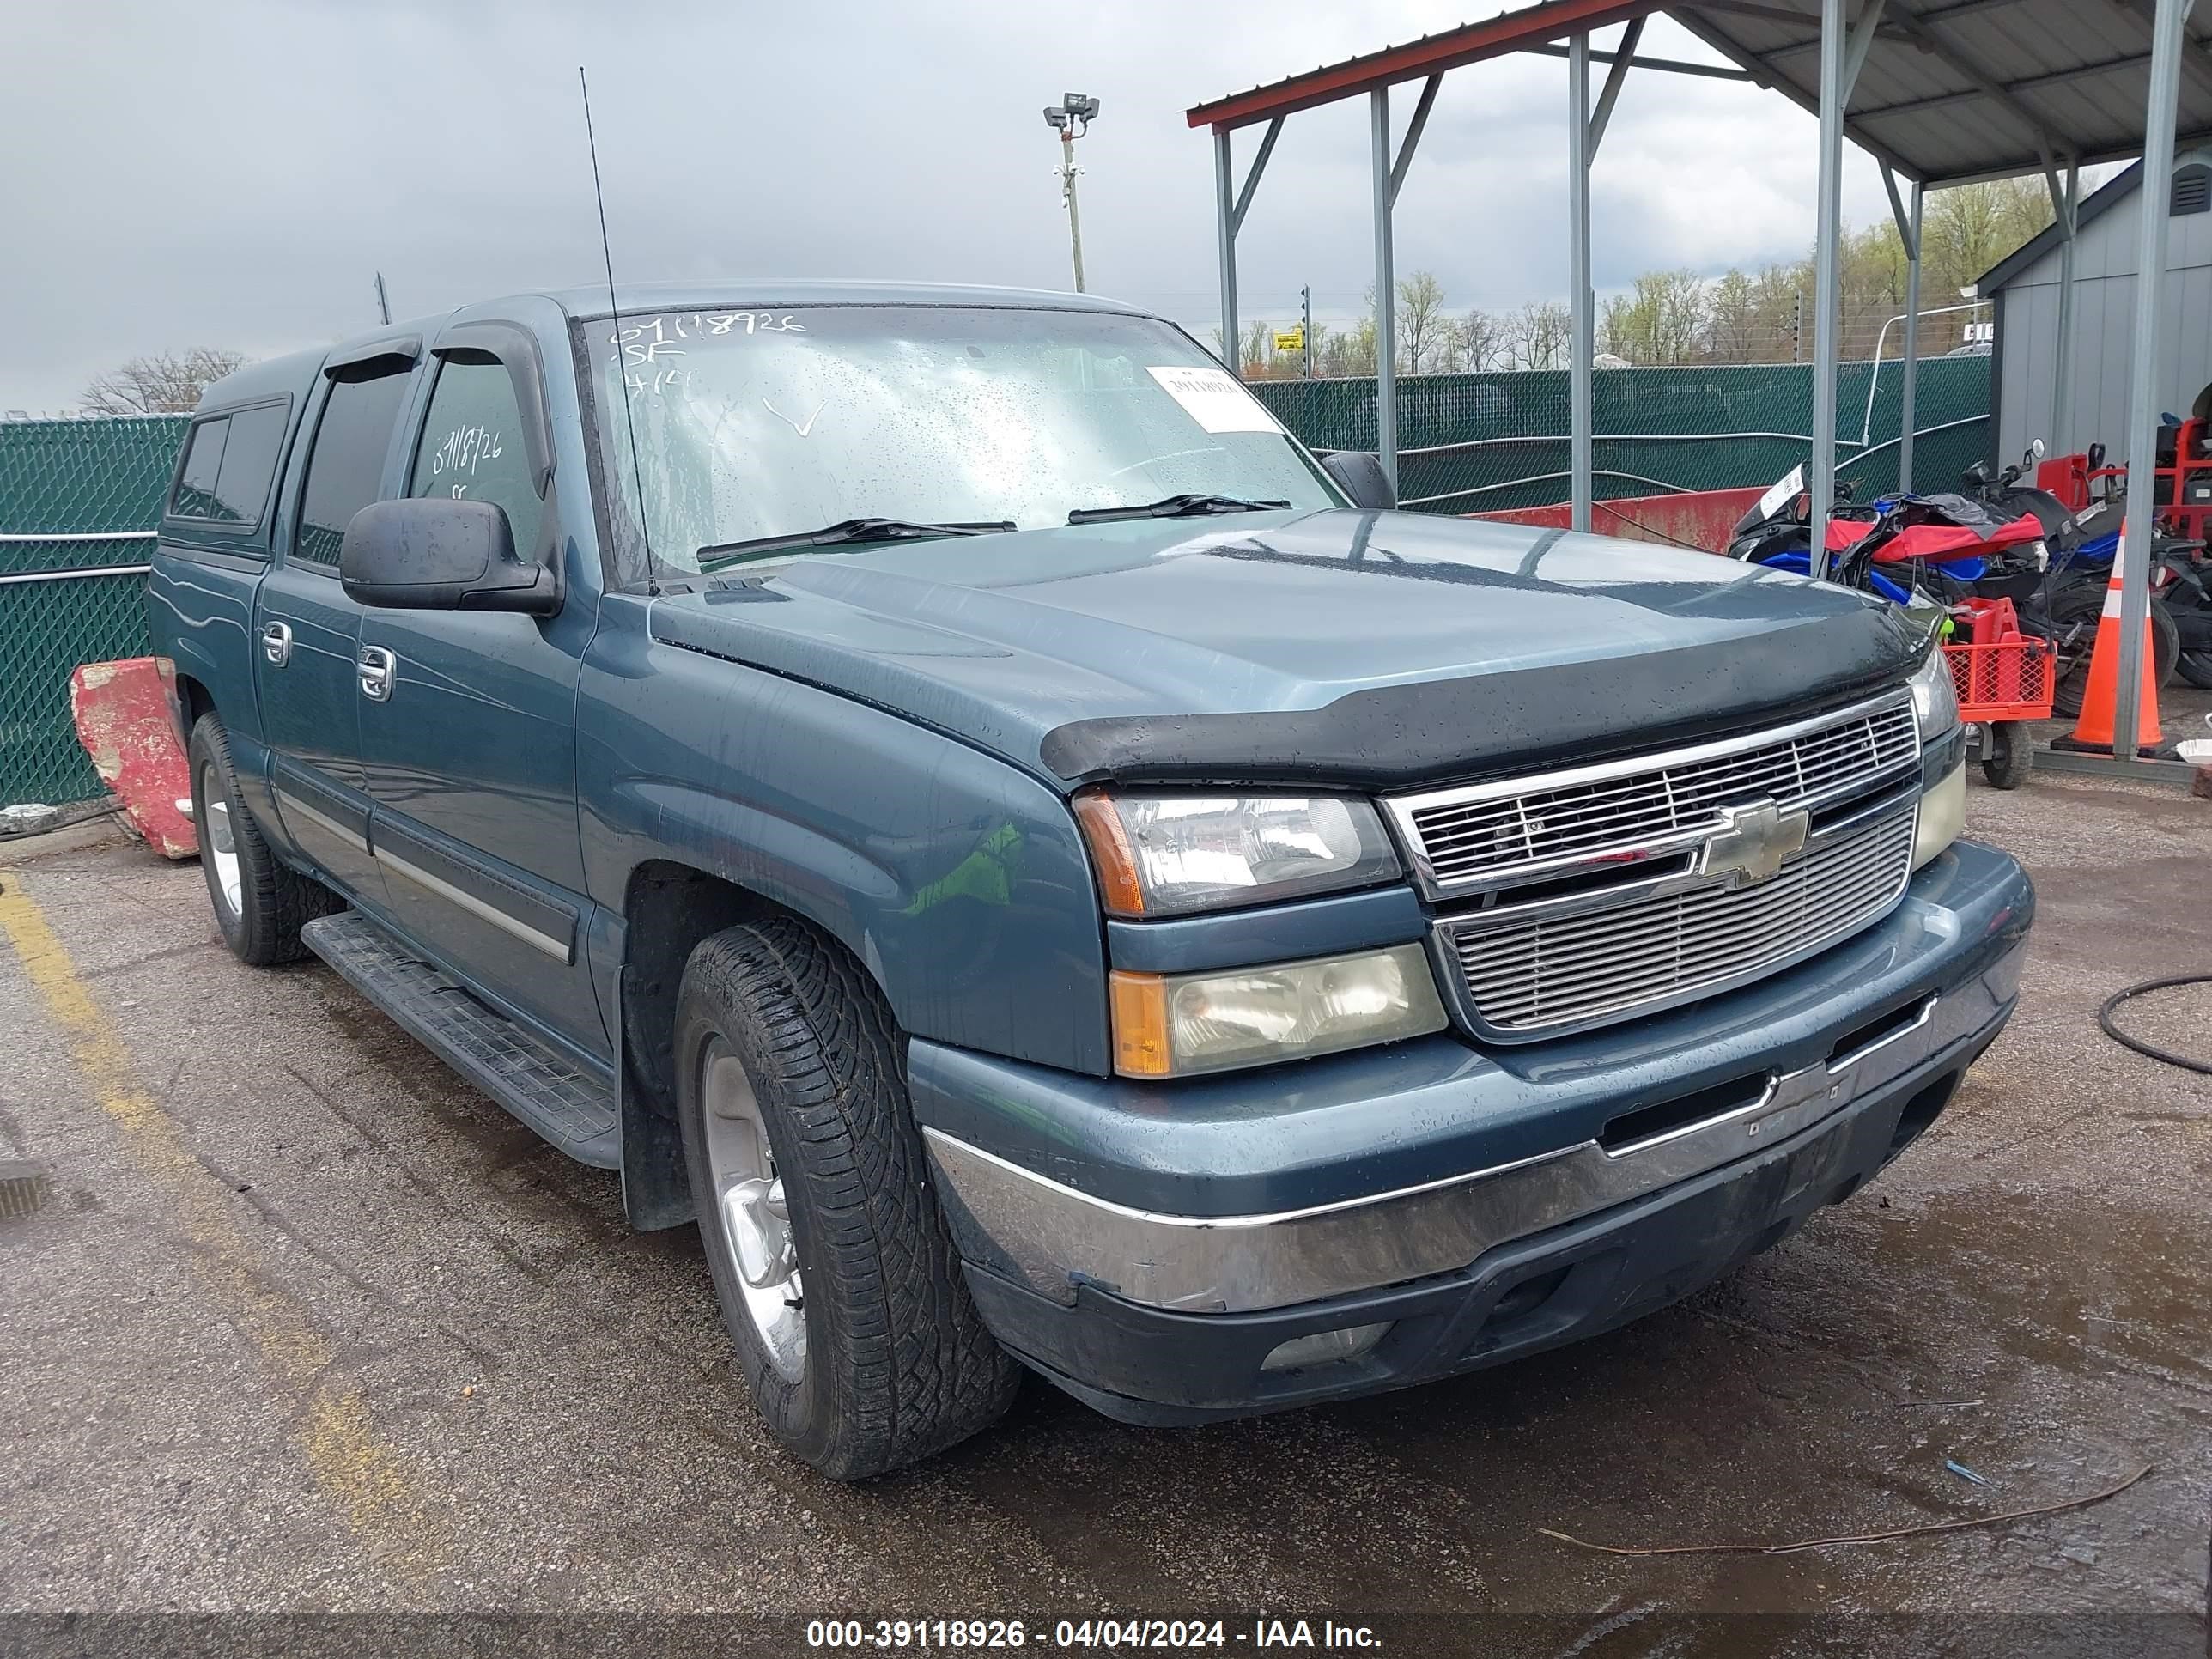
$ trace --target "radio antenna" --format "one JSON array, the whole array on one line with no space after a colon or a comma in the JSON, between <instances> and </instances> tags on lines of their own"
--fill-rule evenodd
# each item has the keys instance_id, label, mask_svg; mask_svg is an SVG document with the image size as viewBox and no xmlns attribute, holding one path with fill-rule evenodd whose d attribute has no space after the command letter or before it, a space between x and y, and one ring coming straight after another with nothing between
<instances>
[{"instance_id":1,"label":"radio antenna","mask_svg":"<svg viewBox=\"0 0 2212 1659\"><path fill-rule=\"evenodd\" d=\"M578 70L610 304L610 325L616 354L617 375L633 466L633 481L637 500L639 529L647 559L647 585L649 597L659 597L657 576L643 495L643 474L621 343L621 329L605 211L585 68L580 64Z\"/></svg>"}]
</instances>

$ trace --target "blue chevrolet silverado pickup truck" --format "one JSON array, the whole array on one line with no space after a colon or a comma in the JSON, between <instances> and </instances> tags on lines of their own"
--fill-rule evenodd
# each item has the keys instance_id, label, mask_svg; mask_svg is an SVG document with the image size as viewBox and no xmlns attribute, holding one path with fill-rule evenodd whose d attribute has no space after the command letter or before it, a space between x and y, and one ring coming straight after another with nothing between
<instances>
[{"instance_id":1,"label":"blue chevrolet silverado pickup truck","mask_svg":"<svg viewBox=\"0 0 2212 1659\"><path fill-rule=\"evenodd\" d=\"M254 366L209 389L183 445L154 557L149 618L187 746L207 883L222 937L252 964L318 956L482 1091L574 1158L615 1170L638 1228L696 1222L752 1398L782 1444L832 1476L863 1478L935 1453L994 1420L1025 1365L1112 1417L1165 1425L1280 1408L1440 1378L1604 1330L1682 1296L1853 1193L1931 1123L2012 1011L2034 896L2014 860L1962 839L1964 731L1925 619L1851 591L1641 543L1395 512L1371 458L1312 456L1186 334L1136 310L1077 295L798 283L526 295Z\"/></svg>"}]
</instances>

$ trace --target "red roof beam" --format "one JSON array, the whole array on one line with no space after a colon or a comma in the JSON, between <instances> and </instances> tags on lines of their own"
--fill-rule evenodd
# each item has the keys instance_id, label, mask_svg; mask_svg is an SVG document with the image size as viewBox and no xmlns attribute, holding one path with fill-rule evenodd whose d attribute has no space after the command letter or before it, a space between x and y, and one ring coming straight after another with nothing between
<instances>
[{"instance_id":1,"label":"red roof beam","mask_svg":"<svg viewBox=\"0 0 2212 1659\"><path fill-rule=\"evenodd\" d=\"M1423 78L1461 66L1618 24L1667 9L1668 0L1546 0L1543 3L1355 58L1196 106L1186 112L1189 126L1230 130L1342 100L1377 88Z\"/></svg>"}]
</instances>

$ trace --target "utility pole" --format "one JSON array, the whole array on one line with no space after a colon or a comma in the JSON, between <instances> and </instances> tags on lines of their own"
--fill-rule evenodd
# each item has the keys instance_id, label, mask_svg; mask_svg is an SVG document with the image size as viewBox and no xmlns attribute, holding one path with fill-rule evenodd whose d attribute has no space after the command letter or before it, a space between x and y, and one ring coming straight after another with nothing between
<instances>
[{"instance_id":1,"label":"utility pole","mask_svg":"<svg viewBox=\"0 0 2212 1659\"><path fill-rule=\"evenodd\" d=\"M1074 164L1073 142L1087 131L1088 123L1099 113L1100 100L1078 93L1066 93L1060 105L1044 108L1043 119L1059 132L1063 152L1060 173L1070 230L1075 292L1085 292L1085 277L1076 181L1079 170Z\"/></svg>"},{"instance_id":2,"label":"utility pole","mask_svg":"<svg viewBox=\"0 0 2212 1659\"><path fill-rule=\"evenodd\" d=\"M385 283L380 271L374 273L375 289L381 322L388 325L392 320Z\"/></svg>"},{"instance_id":3,"label":"utility pole","mask_svg":"<svg viewBox=\"0 0 2212 1659\"><path fill-rule=\"evenodd\" d=\"M1309 284L1302 288L1302 334L1304 364L1304 377L1309 380L1314 378L1314 337L1310 288Z\"/></svg>"}]
</instances>

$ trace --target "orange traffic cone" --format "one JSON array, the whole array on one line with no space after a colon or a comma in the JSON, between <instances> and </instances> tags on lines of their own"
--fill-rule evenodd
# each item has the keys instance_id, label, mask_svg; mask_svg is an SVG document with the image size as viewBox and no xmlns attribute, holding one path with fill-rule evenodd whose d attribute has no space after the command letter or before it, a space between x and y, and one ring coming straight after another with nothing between
<instances>
[{"instance_id":1,"label":"orange traffic cone","mask_svg":"<svg viewBox=\"0 0 2212 1659\"><path fill-rule=\"evenodd\" d=\"M2114 728L2120 660L2123 589L2120 559L2115 558L2094 644L2087 686L2076 726L2070 734L2053 740L2053 749L2111 755L2116 753ZM2164 740L2159 723L2154 653L2154 635L2147 615L2141 659L2142 683L2137 704L2137 757L2154 756Z\"/></svg>"}]
</instances>

